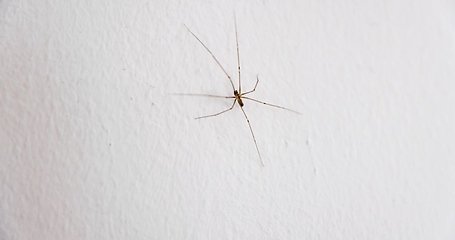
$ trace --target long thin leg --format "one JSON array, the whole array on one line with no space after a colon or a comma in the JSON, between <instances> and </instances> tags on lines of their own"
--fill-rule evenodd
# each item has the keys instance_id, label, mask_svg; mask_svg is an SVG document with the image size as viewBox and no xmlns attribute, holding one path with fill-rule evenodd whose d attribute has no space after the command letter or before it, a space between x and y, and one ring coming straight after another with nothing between
<instances>
[{"instance_id":1,"label":"long thin leg","mask_svg":"<svg viewBox=\"0 0 455 240\"><path fill-rule=\"evenodd\" d=\"M191 96L202 96L207 97L224 98L235 98L235 96L224 96L208 94L202 94L186 93L175 93L171 95Z\"/></svg>"},{"instance_id":2,"label":"long thin leg","mask_svg":"<svg viewBox=\"0 0 455 240\"><path fill-rule=\"evenodd\" d=\"M253 90L247 92L242 94L242 98L244 94L245 95L246 95L255 91L259 81L258 76L257 74L257 80L253 89Z\"/></svg>"},{"instance_id":3,"label":"long thin leg","mask_svg":"<svg viewBox=\"0 0 455 240\"><path fill-rule=\"evenodd\" d=\"M238 76L239 86L238 84L239 90L240 95L242 91L241 90L241 84L240 67L240 60L239 53L238 38L236 22L235 13L234 15L235 27L236 43L237 52L238 64Z\"/></svg>"},{"instance_id":4,"label":"long thin leg","mask_svg":"<svg viewBox=\"0 0 455 240\"><path fill-rule=\"evenodd\" d=\"M210 53L213 58L223 71L228 78L231 84L233 91L235 91L235 88L230 76L229 75L224 68L217 59L214 55L202 41L190 30L189 29L186 25L184 25L189 32L201 43L206 50Z\"/></svg>"},{"instance_id":5,"label":"long thin leg","mask_svg":"<svg viewBox=\"0 0 455 240\"><path fill-rule=\"evenodd\" d=\"M232 110L236 102L236 99L235 99L231 107L230 108L215 114L208 115L195 118L195 119L199 119L204 118L213 117L219 115L228 111Z\"/></svg>"},{"instance_id":6,"label":"long thin leg","mask_svg":"<svg viewBox=\"0 0 455 240\"><path fill-rule=\"evenodd\" d=\"M241 98L246 99L260 103L265 105L274 107L286 110L299 114L301 114L301 113L294 110L290 109L280 106L264 102L251 98L242 96L244 97Z\"/></svg>"},{"instance_id":7,"label":"long thin leg","mask_svg":"<svg viewBox=\"0 0 455 240\"><path fill-rule=\"evenodd\" d=\"M256 149L262 164L263 164L264 167L265 165L265 164L263 160L259 151L259 150L256 139L255 138L251 125L249 119L246 114L243 108L244 107L240 107L246 119L251 133L255 144Z\"/></svg>"}]
</instances>

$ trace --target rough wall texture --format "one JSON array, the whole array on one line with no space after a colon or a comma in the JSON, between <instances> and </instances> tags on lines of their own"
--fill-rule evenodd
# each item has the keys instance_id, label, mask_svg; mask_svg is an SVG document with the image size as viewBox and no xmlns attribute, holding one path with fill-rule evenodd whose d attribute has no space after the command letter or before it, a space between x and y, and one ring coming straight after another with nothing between
<instances>
[{"instance_id":1,"label":"rough wall texture","mask_svg":"<svg viewBox=\"0 0 455 240\"><path fill-rule=\"evenodd\" d=\"M1 0L0 5L0 239L340 239L455 239L455 211L455 140L455 5L449 1L306 1L130 1L61 1ZM232 90L228 80L211 56L183 26L188 26L213 52L237 85L234 10L236 14L242 71L242 90L252 89L257 73L261 79L257 91L248 96L301 111L300 115L250 102L244 104L266 166L261 165L244 116L237 105L233 110L213 118L197 120L193 118L230 108L231 101L227 99L181 96L172 93L204 93L230 95Z\"/></svg>"}]
</instances>

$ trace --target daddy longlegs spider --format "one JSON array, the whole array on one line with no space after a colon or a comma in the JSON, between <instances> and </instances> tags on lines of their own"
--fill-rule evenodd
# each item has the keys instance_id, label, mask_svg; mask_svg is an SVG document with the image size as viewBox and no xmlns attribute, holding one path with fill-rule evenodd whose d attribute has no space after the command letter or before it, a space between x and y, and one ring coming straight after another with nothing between
<instances>
[{"instance_id":1,"label":"daddy longlegs spider","mask_svg":"<svg viewBox=\"0 0 455 240\"><path fill-rule=\"evenodd\" d=\"M253 89L242 94L241 87L240 62L239 53L238 40L237 27L235 21L235 29L236 43L238 70L238 90L235 89L233 82L230 76L225 69L220 63L213 53L209 49L185 24L184 26L211 55L218 65L222 70L227 77L232 87L233 91L233 96L225 96L206 94L182 94L185 95L200 96L220 98L226 98L235 99L231 107L227 109L217 113L209 115L198 117L194 119L199 119L217 116L221 114L229 111L233 109L237 101L247 122L256 148L257 152L262 164L265 165L259 150L255 136L248 117L243 107L244 106L243 99L249 100L269 106L278 108L290 111L295 113L300 114L299 112L280 106L268 103L244 96L254 92L259 82L258 74L256 77L256 81L255 85Z\"/></svg>"}]
</instances>

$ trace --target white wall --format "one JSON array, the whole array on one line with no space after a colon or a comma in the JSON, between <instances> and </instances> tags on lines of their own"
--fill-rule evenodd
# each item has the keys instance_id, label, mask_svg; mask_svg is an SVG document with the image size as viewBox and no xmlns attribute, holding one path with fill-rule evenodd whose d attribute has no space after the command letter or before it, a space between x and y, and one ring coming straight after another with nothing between
<instances>
[{"instance_id":1,"label":"white wall","mask_svg":"<svg viewBox=\"0 0 455 240\"><path fill-rule=\"evenodd\" d=\"M455 5L453 1L395 1L213 1L64 1L0 0L0 239L366 239L455 239L455 93ZM245 105L266 166L261 165L245 120L237 105L232 111L211 119L193 120L198 116L214 113L230 106L231 100L172 95L171 93L192 93L233 94L229 82L208 53L185 28L184 23L207 44L237 83L234 25L234 10L237 20L242 70L243 91L252 88L257 73L262 80L252 97L301 111L300 115L250 102Z\"/></svg>"}]
</instances>

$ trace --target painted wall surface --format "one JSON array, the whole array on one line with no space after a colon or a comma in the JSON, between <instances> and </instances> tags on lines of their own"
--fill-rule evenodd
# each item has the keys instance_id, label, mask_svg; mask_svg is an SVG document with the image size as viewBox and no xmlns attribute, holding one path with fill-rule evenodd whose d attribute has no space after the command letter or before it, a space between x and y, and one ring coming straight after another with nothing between
<instances>
[{"instance_id":1,"label":"painted wall surface","mask_svg":"<svg viewBox=\"0 0 455 240\"><path fill-rule=\"evenodd\" d=\"M455 2L446 0L324 1L150 1L0 0L0 239L316 239L455 239ZM245 100L244 110L248 114L265 166L261 164L247 124L239 107L213 118L194 120L199 116L215 113L231 107L232 99L185 96L173 93L200 93L232 95L232 87L223 72L203 46L186 29L184 24L208 46L237 85L237 64L234 24L235 11L238 32L243 92L253 89L257 73L261 82L250 97L297 110L298 114Z\"/></svg>"}]
</instances>

